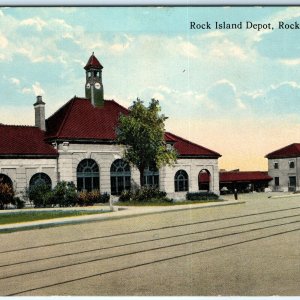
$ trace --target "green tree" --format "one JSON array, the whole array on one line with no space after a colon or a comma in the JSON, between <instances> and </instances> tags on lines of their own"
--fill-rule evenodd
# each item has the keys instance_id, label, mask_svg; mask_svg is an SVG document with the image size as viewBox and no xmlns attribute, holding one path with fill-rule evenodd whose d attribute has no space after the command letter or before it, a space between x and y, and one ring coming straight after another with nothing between
<instances>
[{"instance_id":1,"label":"green tree","mask_svg":"<svg viewBox=\"0 0 300 300\"><path fill-rule=\"evenodd\" d=\"M137 167L140 173L140 185L144 186L144 171L154 163L157 168L167 165L171 165L176 161L177 155L176 151L172 147L168 147L164 139L165 126L164 124L167 117L160 113L161 109L158 100L152 99L147 108L140 99L137 99L129 109L129 115L120 115L117 130L117 139L118 143L125 145L124 158L127 162Z\"/></svg>"}]
</instances>

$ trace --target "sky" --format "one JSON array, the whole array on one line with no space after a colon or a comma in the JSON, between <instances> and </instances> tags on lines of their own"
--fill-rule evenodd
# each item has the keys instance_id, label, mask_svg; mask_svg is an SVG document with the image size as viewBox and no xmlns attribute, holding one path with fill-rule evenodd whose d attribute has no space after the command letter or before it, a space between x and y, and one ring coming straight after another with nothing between
<instances>
[{"instance_id":1,"label":"sky","mask_svg":"<svg viewBox=\"0 0 300 300\"><path fill-rule=\"evenodd\" d=\"M266 154L289 144L300 141L300 29L278 29L279 22L290 25L300 22L300 7L248 7L20 7L0 7L0 123L34 125L34 103L37 95L42 95L46 106L46 117L48 117L75 95L84 97L85 73L84 66L93 51L104 67L102 74L105 99L113 99L128 108L137 97L147 104L152 98L159 99L163 114L167 115L166 130L220 153L219 169L267 170ZM242 24L242 29L215 29L215 22L231 24ZM255 24L271 24L269 29L246 28L246 21ZM212 25L210 29L191 29L191 23Z\"/></svg>"}]
</instances>

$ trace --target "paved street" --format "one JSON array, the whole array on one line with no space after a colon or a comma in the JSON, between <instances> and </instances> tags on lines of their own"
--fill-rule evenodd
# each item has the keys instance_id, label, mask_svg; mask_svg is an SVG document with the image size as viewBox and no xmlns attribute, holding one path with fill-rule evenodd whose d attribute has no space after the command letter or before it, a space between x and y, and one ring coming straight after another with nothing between
<instances>
[{"instance_id":1,"label":"paved street","mask_svg":"<svg viewBox=\"0 0 300 300\"><path fill-rule=\"evenodd\" d=\"M139 216L117 220L111 220L2 234L0 248L0 295L95 295L99 296L114 295L214 295L300 295L300 197L280 198L269 198L264 194L254 194L241 197L245 204L186 210Z\"/></svg>"}]
</instances>

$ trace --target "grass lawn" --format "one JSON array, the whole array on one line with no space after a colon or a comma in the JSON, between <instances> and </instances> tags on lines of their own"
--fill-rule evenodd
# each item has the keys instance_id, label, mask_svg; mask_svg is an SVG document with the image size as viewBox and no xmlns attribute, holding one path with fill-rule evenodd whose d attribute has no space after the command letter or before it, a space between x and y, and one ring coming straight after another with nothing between
<instances>
[{"instance_id":1,"label":"grass lawn","mask_svg":"<svg viewBox=\"0 0 300 300\"><path fill-rule=\"evenodd\" d=\"M101 210L95 211L64 211L54 210L52 211L37 211L19 212L1 213L0 216L0 225L7 224L26 222L41 220L52 219L66 217L78 216L95 214L104 213L104 211L99 211Z\"/></svg>"},{"instance_id":2,"label":"grass lawn","mask_svg":"<svg viewBox=\"0 0 300 300\"><path fill-rule=\"evenodd\" d=\"M179 205L196 204L200 204L214 202L222 202L225 200L219 199L217 200L192 200L194 201L189 200L173 202L140 202L136 201L124 202L120 202L114 203L114 205L119 206L170 206Z\"/></svg>"}]
</instances>

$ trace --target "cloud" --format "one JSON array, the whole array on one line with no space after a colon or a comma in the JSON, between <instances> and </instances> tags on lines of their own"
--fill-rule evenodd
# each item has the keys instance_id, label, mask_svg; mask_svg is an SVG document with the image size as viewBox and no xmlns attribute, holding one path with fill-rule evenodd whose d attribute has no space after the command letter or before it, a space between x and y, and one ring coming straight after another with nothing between
<instances>
[{"instance_id":1,"label":"cloud","mask_svg":"<svg viewBox=\"0 0 300 300\"><path fill-rule=\"evenodd\" d=\"M20 91L24 94L31 94L32 93L32 89L31 88L27 88L25 87Z\"/></svg>"},{"instance_id":2,"label":"cloud","mask_svg":"<svg viewBox=\"0 0 300 300\"><path fill-rule=\"evenodd\" d=\"M264 90L260 90L246 93L244 93L243 97L249 97L247 103L249 107L255 114L260 115L270 116L271 115L275 116L284 115L298 115L297 112L300 111L300 84L294 81L284 81L276 84L272 84Z\"/></svg>"},{"instance_id":3,"label":"cloud","mask_svg":"<svg viewBox=\"0 0 300 300\"><path fill-rule=\"evenodd\" d=\"M0 48L2 48L2 49L7 47L8 46L8 42L7 38L3 35L1 33L0 38Z\"/></svg>"},{"instance_id":4,"label":"cloud","mask_svg":"<svg viewBox=\"0 0 300 300\"><path fill-rule=\"evenodd\" d=\"M16 78L13 77L8 80L13 84L17 86L20 85L20 80Z\"/></svg>"},{"instance_id":5,"label":"cloud","mask_svg":"<svg viewBox=\"0 0 300 300\"><path fill-rule=\"evenodd\" d=\"M207 90L204 97L206 103L211 103L212 108L216 111L231 111L233 112L237 110L245 109L246 106L241 99L236 87L232 82L226 79L221 80L217 81L210 86Z\"/></svg>"},{"instance_id":6,"label":"cloud","mask_svg":"<svg viewBox=\"0 0 300 300\"><path fill-rule=\"evenodd\" d=\"M45 95L45 91L42 88L40 83L39 82L35 82L30 88L28 87L26 87L22 88L21 93L24 94L35 94L33 95L38 96Z\"/></svg>"},{"instance_id":7,"label":"cloud","mask_svg":"<svg viewBox=\"0 0 300 300\"><path fill-rule=\"evenodd\" d=\"M299 66L300 64L300 59L298 58L294 59L283 59L279 60L280 63L284 65L291 66Z\"/></svg>"},{"instance_id":8,"label":"cloud","mask_svg":"<svg viewBox=\"0 0 300 300\"><path fill-rule=\"evenodd\" d=\"M20 25L23 26L30 26L35 27L37 31L41 31L47 24L47 23L38 17L34 17L36 18L32 18L26 19L20 22Z\"/></svg>"},{"instance_id":9,"label":"cloud","mask_svg":"<svg viewBox=\"0 0 300 300\"><path fill-rule=\"evenodd\" d=\"M211 32L203 34L198 38L202 40L206 39L210 39L223 38L226 34L223 32L216 30Z\"/></svg>"},{"instance_id":10,"label":"cloud","mask_svg":"<svg viewBox=\"0 0 300 300\"><path fill-rule=\"evenodd\" d=\"M44 95L45 93L45 92L42 88L39 82L34 82L36 83L32 85L32 87L33 91L36 96L40 95Z\"/></svg>"},{"instance_id":11,"label":"cloud","mask_svg":"<svg viewBox=\"0 0 300 300\"><path fill-rule=\"evenodd\" d=\"M182 41L177 45L177 49L178 53L184 56L191 58L195 58L199 57L200 53L200 52L199 48L192 43L188 41Z\"/></svg>"},{"instance_id":12,"label":"cloud","mask_svg":"<svg viewBox=\"0 0 300 300\"><path fill-rule=\"evenodd\" d=\"M211 46L209 46L210 49L209 56L214 58L217 59L223 59L234 58L240 60L246 60L248 57L245 50L239 45L228 39L224 39L224 40L214 42Z\"/></svg>"}]
</instances>

